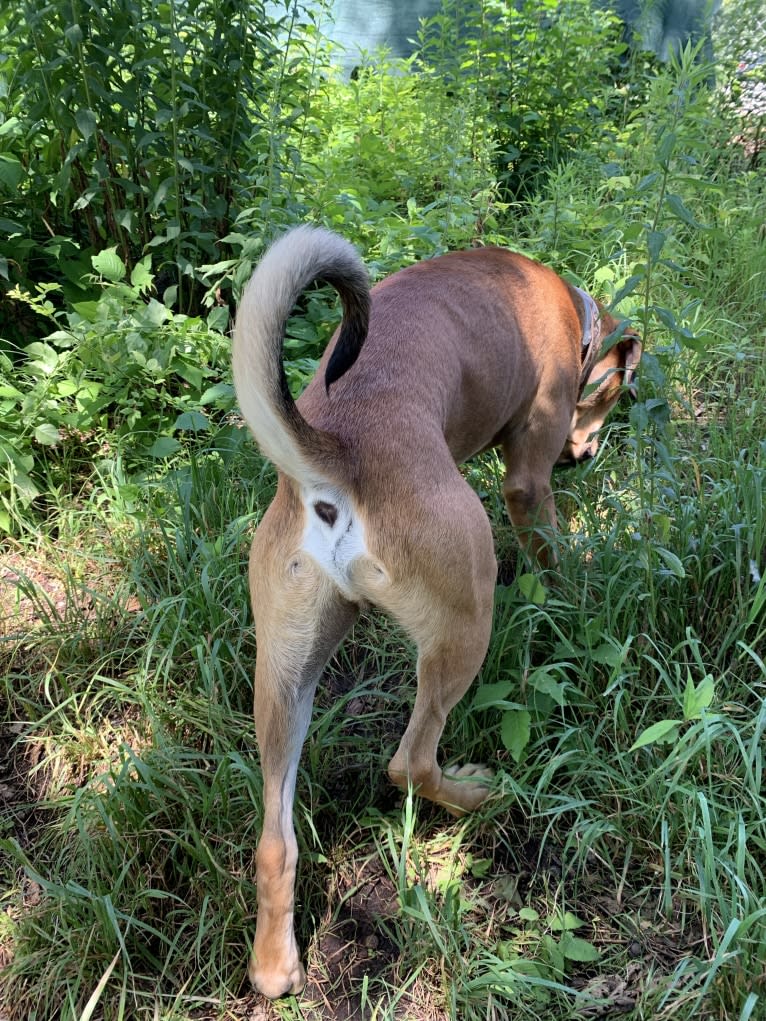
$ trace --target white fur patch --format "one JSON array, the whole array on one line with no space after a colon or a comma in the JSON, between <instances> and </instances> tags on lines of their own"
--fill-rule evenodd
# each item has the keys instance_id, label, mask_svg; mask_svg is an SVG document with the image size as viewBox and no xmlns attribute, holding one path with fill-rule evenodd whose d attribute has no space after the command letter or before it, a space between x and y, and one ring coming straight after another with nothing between
<instances>
[{"instance_id":1,"label":"white fur patch","mask_svg":"<svg viewBox=\"0 0 766 1021\"><path fill-rule=\"evenodd\" d=\"M362 525L346 495L340 489L322 484L302 487L301 498L305 509L306 525L301 545L302 550L311 556L324 572L337 586L345 597L354 601L360 597L353 589L350 576L352 566L357 559L368 554ZM331 524L319 517L315 509L317 503L329 504L337 510L336 520Z\"/></svg>"}]
</instances>

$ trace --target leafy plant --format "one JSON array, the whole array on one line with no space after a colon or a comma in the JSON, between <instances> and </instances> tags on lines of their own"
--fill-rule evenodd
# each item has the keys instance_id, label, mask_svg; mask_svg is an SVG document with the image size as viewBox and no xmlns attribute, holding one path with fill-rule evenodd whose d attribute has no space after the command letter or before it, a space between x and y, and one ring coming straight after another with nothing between
<instances>
[{"instance_id":1,"label":"leafy plant","mask_svg":"<svg viewBox=\"0 0 766 1021\"><path fill-rule=\"evenodd\" d=\"M197 310L203 294L197 271L200 264L220 258L231 223L243 208L265 204L262 216L268 218L281 164L288 157L279 140L307 92L305 65L285 62L282 32L299 38L300 6L281 19L262 3L196 1L190 6L133 0L126 3L31 3L13 0L0 15L0 194L6 240L0 249L0 276L13 283L54 278L76 294L89 255L114 245L129 271L150 253L160 292L182 312ZM14 311L5 297L6 317Z\"/></svg>"},{"instance_id":2,"label":"leafy plant","mask_svg":"<svg viewBox=\"0 0 766 1021\"><path fill-rule=\"evenodd\" d=\"M221 378L228 369L229 346L226 338L203 321L174 312L147 294L152 285L149 256L135 264L128 280L126 267L113 247L93 256L92 263L102 282L99 299L77 302L67 315L57 311L52 300L58 285L40 285L34 296L17 289L13 295L57 328L43 340L27 344L17 355L15 367L7 355L0 367L0 456L3 470L0 476L0 530L23 527L26 508L40 498L47 480L55 479L59 463L67 464L68 450L103 450L107 434L109 448L122 448L133 465L140 458L163 458L182 449L181 436L193 437L223 426L225 414L233 406L233 387Z\"/></svg>"},{"instance_id":3,"label":"leafy plant","mask_svg":"<svg viewBox=\"0 0 766 1021\"><path fill-rule=\"evenodd\" d=\"M483 0L475 5L446 2L441 13L425 21L421 32L419 60L448 84L449 93L444 104L453 104L455 95L465 103L471 139L478 150L487 134L492 138L498 177L505 190L513 196L530 196L540 175L601 133L612 73L625 47L619 37L619 21L604 7L577 0L562 4L549 0L541 4L532 0L510 6L495 0Z\"/></svg>"},{"instance_id":4,"label":"leafy plant","mask_svg":"<svg viewBox=\"0 0 766 1021\"><path fill-rule=\"evenodd\" d=\"M682 704L682 719L662 719L647 727L636 739L630 749L632 751L656 743L675 743L678 738L679 729L683 723L690 723L700 719L713 701L714 693L714 679L708 674L696 686L692 678L688 676Z\"/></svg>"},{"instance_id":5,"label":"leafy plant","mask_svg":"<svg viewBox=\"0 0 766 1021\"><path fill-rule=\"evenodd\" d=\"M528 962L529 957L537 955L535 972L541 977L562 980L575 963L592 963L598 961L600 953L592 943L575 933L587 924L569 911L558 912L548 919L542 918L538 910L528 905L514 912L516 923L512 930L512 937L499 943L496 951L501 960Z\"/></svg>"}]
</instances>

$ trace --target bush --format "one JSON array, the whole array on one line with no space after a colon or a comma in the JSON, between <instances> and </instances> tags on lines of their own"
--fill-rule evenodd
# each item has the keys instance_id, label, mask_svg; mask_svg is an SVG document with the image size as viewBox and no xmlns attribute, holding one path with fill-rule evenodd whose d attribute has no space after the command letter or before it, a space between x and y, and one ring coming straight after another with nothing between
<instances>
[{"instance_id":1,"label":"bush","mask_svg":"<svg viewBox=\"0 0 766 1021\"><path fill-rule=\"evenodd\" d=\"M128 282L125 267L113 248L93 257L94 267L103 274L99 299L77 302L69 313L56 312L52 299L57 285L40 286L33 297L16 289L13 295L56 328L43 340L33 342L18 351L15 368L7 355L0 355L0 398L0 533L23 527L28 507L63 474L66 488L72 490L80 459L89 475L93 460L122 453L127 470L179 452L182 438L210 432L233 403L233 387L220 379L228 371L229 341L201 319L173 312L148 294L153 284L147 258L135 265Z\"/></svg>"},{"instance_id":2,"label":"bush","mask_svg":"<svg viewBox=\"0 0 766 1021\"><path fill-rule=\"evenodd\" d=\"M307 61L287 63L283 36L304 38L294 26L303 10L294 4L292 16L279 19L260 2L198 0L190 5L133 0L122 3L29 3L13 0L0 11L0 236L0 277L12 284L58 280L69 300L82 295L82 275L88 272L90 255L114 246L129 270L151 252L159 290L174 307L187 312L197 308L203 291L196 271L201 263L215 261L228 250L224 239L239 210L272 199L279 162L288 157L280 147L283 134L299 112L306 89ZM6 294L0 324L19 319Z\"/></svg>"},{"instance_id":3,"label":"bush","mask_svg":"<svg viewBox=\"0 0 766 1021\"><path fill-rule=\"evenodd\" d=\"M509 196L528 196L535 189L540 174L578 148L582 149L603 131L613 86L613 76L625 51L618 19L603 8L594 8L588 0L546 1L528 0L511 5L495 0L484 0L468 7L450 0L440 14L424 23L419 58L424 68L447 83L443 105L453 105L456 98L469 108L467 127L473 140L478 142L488 130L493 135L498 179Z\"/></svg>"}]
</instances>

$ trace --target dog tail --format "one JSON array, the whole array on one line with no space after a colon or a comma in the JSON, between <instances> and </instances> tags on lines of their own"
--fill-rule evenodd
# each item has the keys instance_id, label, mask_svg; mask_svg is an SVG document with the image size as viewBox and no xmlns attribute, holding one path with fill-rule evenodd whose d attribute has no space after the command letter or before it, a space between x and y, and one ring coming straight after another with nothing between
<instances>
[{"instance_id":1,"label":"dog tail","mask_svg":"<svg viewBox=\"0 0 766 1021\"><path fill-rule=\"evenodd\" d=\"M339 292L344 312L339 336L324 375L327 389L354 364L367 336L370 309L369 280L360 256L349 242L325 229L303 226L290 231L270 246L245 288L238 311L233 344L233 375L239 406L261 450L283 472L305 486L333 480L340 462L340 440L333 434L314 428L302 417L290 393L285 375L282 352L286 321L300 294L315 281L327 282Z\"/></svg>"}]
</instances>

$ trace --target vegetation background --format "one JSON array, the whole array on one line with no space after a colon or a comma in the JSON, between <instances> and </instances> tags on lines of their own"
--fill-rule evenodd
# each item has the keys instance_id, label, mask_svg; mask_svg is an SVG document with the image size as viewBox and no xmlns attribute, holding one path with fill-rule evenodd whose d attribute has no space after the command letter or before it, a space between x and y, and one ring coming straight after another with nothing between
<instances>
[{"instance_id":1,"label":"vegetation background","mask_svg":"<svg viewBox=\"0 0 766 1021\"><path fill-rule=\"evenodd\" d=\"M105 1018L686 1018L749 1021L766 1017L766 818L763 788L766 670L766 197L762 169L765 24L756 0L724 5L715 28L716 65L687 50L666 66L625 45L615 17L583 0L452 3L422 27L416 54L403 64L375 54L347 81L334 74L321 9L229 0L153 3L148 0L7 0L0 11L0 506L3 669L0 744L0 1015L4 1021ZM247 988L244 963L254 928L254 851L261 819L260 781L250 710L254 649L244 572L248 539L276 482L241 425L230 382L228 329L238 293L267 242L292 223L321 221L358 244L374 278L452 248L499 243L538 257L634 319L646 338L637 402L614 416L597 461L555 477L566 545L556 581L527 573L503 514L497 457L489 454L465 466L494 523L500 571L492 646L478 682L447 724L444 756L492 763L497 792L477 816L458 822L389 788L383 772L412 702L412 648L388 620L371 613L335 658L322 685L301 768L296 818L302 850L297 920L310 978L304 997L268 1006ZM286 341L289 381L299 391L339 317L331 294L316 289L298 308Z\"/></svg>"}]
</instances>

